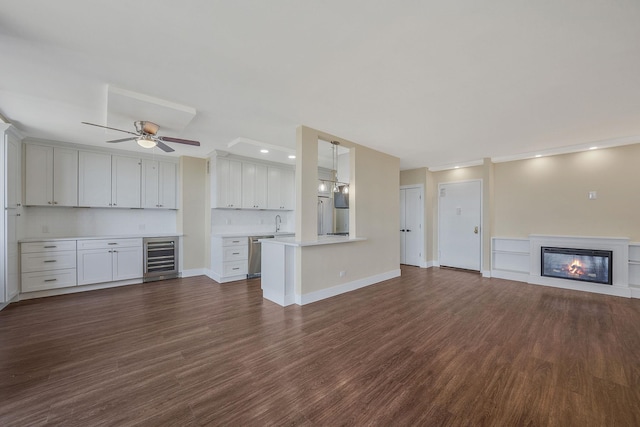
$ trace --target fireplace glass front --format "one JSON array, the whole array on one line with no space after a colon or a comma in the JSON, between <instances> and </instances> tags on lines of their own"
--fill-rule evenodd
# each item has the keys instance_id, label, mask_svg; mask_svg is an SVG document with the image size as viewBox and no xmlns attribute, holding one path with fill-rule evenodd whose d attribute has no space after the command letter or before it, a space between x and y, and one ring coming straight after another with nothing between
<instances>
[{"instance_id":1,"label":"fireplace glass front","mask_svg":"<svg viewBox=\"0 0 640 427\"><path fill-rule=\"evenodd\" d=\"M557 278L612 285L612 251L567 248L545 247L541 247L541 276Z\"/></svg>"}]
</instances>

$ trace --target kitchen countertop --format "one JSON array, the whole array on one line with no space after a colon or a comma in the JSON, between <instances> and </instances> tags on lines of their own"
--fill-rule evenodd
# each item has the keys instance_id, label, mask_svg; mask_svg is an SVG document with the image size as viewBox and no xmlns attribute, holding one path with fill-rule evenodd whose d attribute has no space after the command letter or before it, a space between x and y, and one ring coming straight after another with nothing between
<instances>
[{"instance_id":1,"label":"kitchen countertop","mask_svg":"<svg viewBox=\"0 0 640 427\"><path fill-rule=\"evenodd\" d=\"M78 240L116 239L131 238L160 237L182 237L183 233L147 233L143 234L114 235L102 236L78 236L48 237L37 237L20 239L19 243L39 242L46 241Z\"/></svg>"},{"instance_id":2,"label":"kitchen countertop","mask_svg":"<svg viewBox=\"0 0 640 427\"><path fill-rule=\"evenodd\" d=\"M212 236L215 237L240 237L261 236L273 235L276 236L294 236L296 232L279 231L281 232L259 231L253 232L241 232L219 233L213 233Z\"/></svg>"},{"instance_id":3,"label":"kitchen countertop","mask_svg":"<svg viewBox=\"0 0 640 427\"><path fill-rule=\"evenodd\" d=\"M295 237L283 237L271 239L266 239L262 240L262 244L276 244L288 246L294 246L301 247L334 244L347 243L367 240L366 238L360 237L339 236L324 235L318 236L317 240L301 242L295 240Z\"/></svg>"}]
</instances>

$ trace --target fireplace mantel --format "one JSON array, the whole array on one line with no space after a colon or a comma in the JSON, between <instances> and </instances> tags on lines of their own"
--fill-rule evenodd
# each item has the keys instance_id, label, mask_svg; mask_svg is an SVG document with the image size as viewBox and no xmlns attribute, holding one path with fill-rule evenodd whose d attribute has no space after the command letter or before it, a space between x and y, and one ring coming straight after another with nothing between
<instances>
[{"instance_id":1,"label":"fireplace mantel","mask_svg":"<svg viewBox=\"0 0 640 427\"><path fill-rule=\"evenodd\" d=\"M631 291L629 287L629 238L609 237L589 237L542 235L529 235L530 251L530 266L528 283L570 289L627 297L631 297ZM579 282L559 278L545 277L541 276L541 249L544 246L584 249L608 250L613 252L612 279L612 285L606 285L593 283Z\"/></svg>"}]
</instances>

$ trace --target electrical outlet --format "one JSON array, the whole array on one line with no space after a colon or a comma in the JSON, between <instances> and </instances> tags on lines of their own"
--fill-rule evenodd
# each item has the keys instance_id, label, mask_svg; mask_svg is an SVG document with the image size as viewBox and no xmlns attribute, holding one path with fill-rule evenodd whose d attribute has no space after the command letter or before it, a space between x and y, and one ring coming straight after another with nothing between
<instances>
[{"instance_id":1,"label":"electrical outlet","mask_svg":"<svg viewBox=\"0 0 640 427\"><path fill-rule=\"evenodd\" d=\"M341 277L341 278L346 276L346 271L340 271L339 273L339 277Z\"/></svg>"}]
</instances>

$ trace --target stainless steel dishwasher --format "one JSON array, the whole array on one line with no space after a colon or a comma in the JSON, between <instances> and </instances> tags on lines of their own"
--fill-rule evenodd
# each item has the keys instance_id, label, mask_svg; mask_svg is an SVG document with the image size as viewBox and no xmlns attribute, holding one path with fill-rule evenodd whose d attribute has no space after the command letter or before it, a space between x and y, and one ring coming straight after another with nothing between
<instances>
[{"instance_id":1,"label":"stainless steel dishwasher","mask_svg":"<svg viewBox=\"0 0 640 427\"><path fill-rule=\"evenodd\" d=\"M274 238L274 235L265 235L263 236L252 236L248 237L249 254L248 255L248 271L247 278L255 278L261 276L261 244L260 239Z\"/></svg>"}]
</instances>

